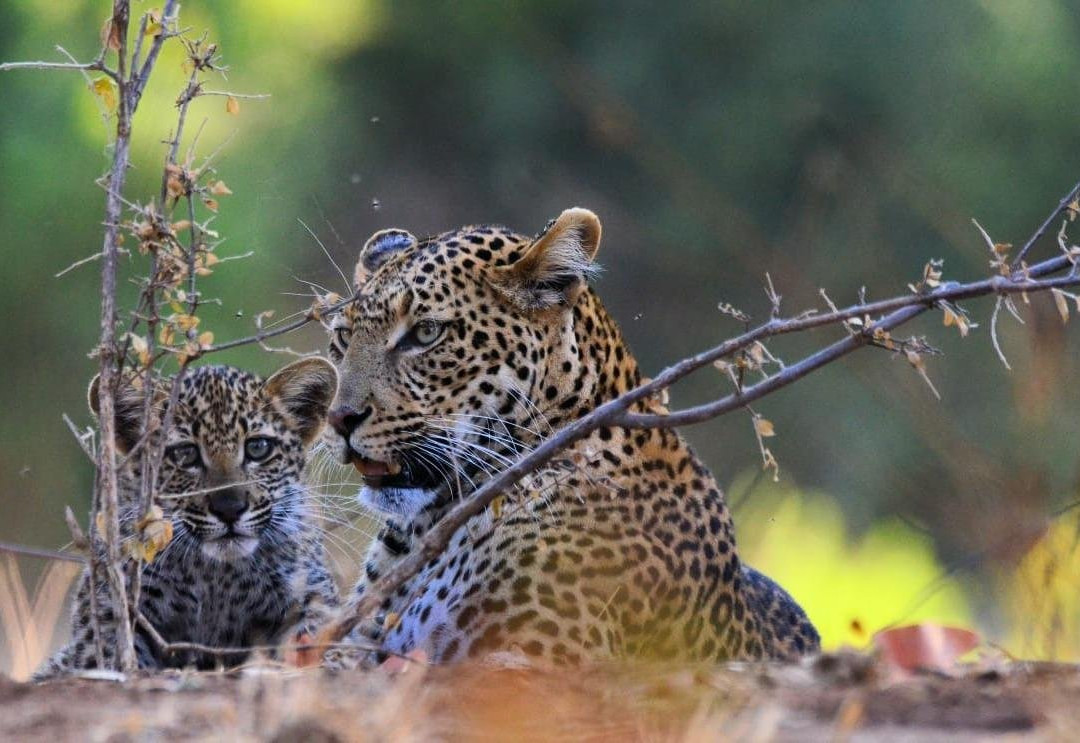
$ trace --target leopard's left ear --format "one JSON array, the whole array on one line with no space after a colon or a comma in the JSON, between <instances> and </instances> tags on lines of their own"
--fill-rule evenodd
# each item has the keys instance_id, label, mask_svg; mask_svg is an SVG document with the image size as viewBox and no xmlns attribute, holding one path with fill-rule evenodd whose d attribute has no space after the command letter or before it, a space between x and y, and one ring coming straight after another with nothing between
<instances>
[{"instance_id":1,"label":"leopard's left ear","mask_svg":"<svg viewBox=\"0 0 1080 743\"><path fill-rule=\"evenodd\" d=\"M408 231L397 228L379 230L369 238L362 249L354 273L354 288L359 289L369 276L373 273L392 256L416 245L418 240Z\"/></svg>"},{"instance_id":2,"label":"leopard's left ear","mask_svg":"<svg viewBox=\"0 0 1080 743\"><path fill-rule=\"evenodd\" d=\"M314 357L294 362L275 373L264 384L264 389L272 404L295 422L305 445L310 444L322 429L331 403L336 392L338 380L337 372L330 362L322 358Z\"/></svg>"},{"instance_id":3,"label":"leopard's left ear","mask_svg":"<svg viewBox=\"0 0 1080 743\"><path fill-rule=\"evenodd\" d=\"M592 211L582 208L572 208L564 211L539 234L520 259L508 266L498 269L492 282L508 298L525 310L540 310L558 306L570 307L587 285L588 280L600 270L594 261L600 243L601 231L600 220Z\"/></svg>"}]
</instances>

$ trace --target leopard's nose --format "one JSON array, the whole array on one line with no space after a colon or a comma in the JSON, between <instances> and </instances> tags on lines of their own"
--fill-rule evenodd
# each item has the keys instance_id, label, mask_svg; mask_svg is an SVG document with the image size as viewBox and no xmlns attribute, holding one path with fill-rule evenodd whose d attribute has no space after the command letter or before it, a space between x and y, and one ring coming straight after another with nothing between
<instances>
[{"instance_id":1,"label":"leopard's nose","mask_svg":"<svg viewBox=\"0 0 1080 743\"><path fill-rule=\"evenodd\" d=\"M362 413L349 405L342 405L331 410L328 415L328 421L331 427L348 442L352 434L370 415L372 410L369 405Z\"/></svg>"},{"instance_id":2,"label":"leopard's nose","mask_svg":"<svg viewBox=\"0 0 1080 743\"><path fill-rule=\"evenodd\" d=\"M210 493L208 500L208 510L225 524L234 524L247 509L248 505L246 495L240 490L236 488L227 488Z\"/></svg>"}]
</instances>

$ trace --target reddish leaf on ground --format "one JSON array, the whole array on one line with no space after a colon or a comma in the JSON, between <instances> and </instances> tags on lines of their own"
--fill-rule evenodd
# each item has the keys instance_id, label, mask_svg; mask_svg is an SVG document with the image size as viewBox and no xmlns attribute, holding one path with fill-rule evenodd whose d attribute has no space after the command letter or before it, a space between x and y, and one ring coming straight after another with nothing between
<instances>
[{"instance_id":1,"label":"reddish leaf on ground","mask_svg":"<svg viewBox=\"0 0 1080 743\"><path fill-rule=\"evenodd\" d=\"M938 625L931 622L883 630L874 636L874 645L883 664L899 676L907 675L919 670L952 671L958 659L981 644L981 638L975 633L967 629Z\"/></svg>"}]
</instances>

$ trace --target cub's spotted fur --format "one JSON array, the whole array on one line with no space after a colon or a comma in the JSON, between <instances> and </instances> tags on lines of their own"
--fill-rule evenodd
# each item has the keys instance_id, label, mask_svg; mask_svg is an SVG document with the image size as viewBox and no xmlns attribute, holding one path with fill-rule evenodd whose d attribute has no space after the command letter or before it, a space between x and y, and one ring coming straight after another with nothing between
<instances>
[{"instance_id":1,"label":"cub's spotted fur","mask_svg":"<svg viewBox=\"0 0 1080 743\"><path fill-rule=\"evenodd\" d=\"M337 589L328 571L314 512L301 478L307 449L324 425L327 408L337 384L333 366L320 358L295 362L265 381L233 367L209 366L190 370L182 381L158 480L159 503L174 532L165 549L142 568L140 611L168 642L188 642L221 648L239 648L277 643L294 633L313 631L337 604ZM73 638L36 673L38 681L73 670L99 668L91 611L92 589L104 631L102 660L107 668L114 668L115 621L103 576L81 577L73 613ZM223 657L194 651L164 655L141 627L135 636L139 668L234 665L245 658L242 652ZM129 384L117 393L117 446L121 453L131 452L139 440L144 394ZM141 515L137 504L143 447L139 447L121 471L121 524L124 537L131 540ZM168 405L166 384L155 396L155 414L159 422ZM91 408L97 413L97 378L90 389Z\"/></svg>"},{"instance_id":2,"label":"cub's spotted fur","mask_svg":"<svg viewBox=\"0 0 1080 743\"><path fill-rule=\"evenodd\" d=\"M340 455L366 476L361 498L392 520L368 556L365 580L375 578L456 501L539 440L642 382L640 370L615 324L587 283L600 239L600 222L591 211L571 208L533 240L500 227L466 227L420 241L401 229L379 232L366 243L356 272L357 299L331 321L331 350L342 379L330 418ZM778 585L739 561L730 514L714 477L675 431L606 427L575 443L560 463L525 479L513 493L459 530L448 549L383 605L382 626L367 626L389 652L405 653L420 647L436 662L510 651L561 663L626 656L669 659L792 659L819 649L819 637L802 609ZM633 412L665 412L656 401L643 401Z\"/></svg>"}]
</instances>

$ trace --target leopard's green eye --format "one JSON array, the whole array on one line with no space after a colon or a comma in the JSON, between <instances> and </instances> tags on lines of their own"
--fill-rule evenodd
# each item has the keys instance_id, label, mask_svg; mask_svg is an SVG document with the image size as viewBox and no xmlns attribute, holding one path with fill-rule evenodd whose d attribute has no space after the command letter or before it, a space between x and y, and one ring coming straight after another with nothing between
<instances>
[{"instance_id":1,"label":"leopard's green eye","mask_svg":"<svg viewBox=\"0 0 1080 743\"><path fill-rule=\"evenodd\" d=\"M397 345L397 350L420 349L433 345L441 337L444 325L434 320L421 320L414 325L400 340Z\"/></svg>"},{"instance_id":2,"label":"leopard's green eye","mask_svg":"<svg viewBox=\"0 0 1080 743\"><path fill-rule=\"evenodd\" d=\"M200 456L198 447L194 444L189 442L185 442L171 446L167 449L166 454L175 465L182 468L189 468L200 464Z\"/></svg>"},{"instance_id":3,"label":"leopard's green eye","mask_svg":"<svg viewBox=\"0 0 1080 743\"><path fill-rule=\"evenodd\" d=\"M274 449L274 440L268 437L260 436L248 438L245 444L245 455L248 460L256 462L262 461L268 458Z\"/></svg>"}]
</instances>

